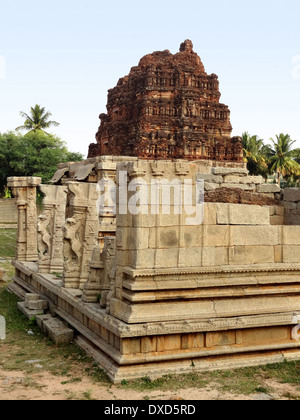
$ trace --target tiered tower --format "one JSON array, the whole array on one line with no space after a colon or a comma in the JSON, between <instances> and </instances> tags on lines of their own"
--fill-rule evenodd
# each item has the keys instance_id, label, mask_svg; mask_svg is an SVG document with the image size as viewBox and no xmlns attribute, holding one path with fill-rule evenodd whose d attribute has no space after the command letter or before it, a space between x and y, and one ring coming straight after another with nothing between
<instances>
[{"instance_id":1,"label":"tiered tower","mask_svg":"<svg viewBox=\"0 0 300 420\"><path fill-rule=\"evenodd\" d=\"M97 144L91 144L89 150L89 157L110 155L123 156L134 156L144 159L176 159L199 160L203 159L241 162L243 157L241 139L237 137L231 138L232 127L230 121L230 111L228 106L220 103L220 95L218 76L214 74L207 74L199 56L193 50L193 43L187 39L180 47L180 52L174 55L167 51L155 52L142 58L138 66L132 68L129 75L120 79L116 87L110 90L108 95L107 114L100 114L101 124L96 135Z\"/></svg>"}]
</instances>

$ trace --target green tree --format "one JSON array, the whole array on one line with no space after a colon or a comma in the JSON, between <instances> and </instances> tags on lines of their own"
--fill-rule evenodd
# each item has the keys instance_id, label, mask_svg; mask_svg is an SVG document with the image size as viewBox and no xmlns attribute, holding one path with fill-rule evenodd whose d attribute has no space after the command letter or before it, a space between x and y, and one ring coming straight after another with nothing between
<instances>
[{"instance_id":1,"label":"green tree","mask_svg":"<svg viewBox=\"0 0 300 420\"><path fill-rule=\"evenodd\" d=\"M270 173L277 173L278 179L278 183L280 186L280 180L282 175L286 179L293 177L296 177L300 175L300 166L295 157L296 150L292 148L296 141L291 139L290 135L281 133L280 135L276 135L276 139L271 139L273 147L270 152Z\"/></svg>"},{"instance_id":2,"label":"green tree","mask_svg":"<svg viewBox=\"0 0 300 420\"><path fill-rule=\"evenodd\" d=\"M269 147L265 145L263 140L256 135L252 137L248 132L244 132L242 136L244 158L247 163L247 167L249 171L250 175L261 175L265 178L267 178L268 172L268 163Z\"/></svg>"},{"instance_id":3,"label":"green tree","mask_svg":"<svg viewBox=\"0 0 300 420\"><path fill-rule=\"evenodd\" d=\"M39 130L28 133L24 136L11 132L0 135L0 195L4 191L7 177L14 176L37 176L42 178L44 183L49 182L53 176L59 163L74 161L81 161L85 158L79 153L69 152L64 142L56 136L49 135Z\"/></svg>"},{"instance_id":4,"label":"green tree","mask_svg":"<svg viewBox=\"0 0 300 420\"><path fill-rule=\"evenodd\" d=\"M35 108L31 107L30 115L24 112L20 112L20 114L25 120L24 125L16 128L16 131L26 130L30 132L34 132L39 130L43 131L47 134L45 130L53 126L59 126L60 124L55 121L48 121L52 115L49 111L48 113L45 108L35 104Z\"/></svg>"}]
</instances>

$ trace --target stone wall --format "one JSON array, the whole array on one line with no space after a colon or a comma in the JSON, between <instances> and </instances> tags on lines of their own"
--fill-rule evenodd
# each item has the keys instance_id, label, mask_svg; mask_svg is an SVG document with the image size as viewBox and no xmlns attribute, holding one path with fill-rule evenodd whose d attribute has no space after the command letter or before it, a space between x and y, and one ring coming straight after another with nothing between
<instances>
[{"instance_id":1,"label":"stone wall","mask_svg":"<svg viewBox=\"0 0 300 420\"><path fill-rule=\"evenodd\" d=\"M300 225L300 188L286 188L284 191L284 198L283 196L284 201L283 202L285 210L285 224L288 225Z\"/></svg>"},{"instance_id":2,"label":"stone wall","mask_svg":"<svg viewBox=\"0 0 300 420\"><path fill-rule=\"evenodd\" d=\"M14 199L0 199L0 228L5 228L16 227L18 220L18 214L16 206L16 203Z\"/></svg>"},{"instance_id":3,"label":"stone wall","mask_svg":"<svg viewBox=\"0 0 300 420\"><path fill-rule=\"evenodd\" d=\"M45 194L45 208L36 232L35 193L41 179L10 179L9 183L15 189L19 211L18 260L14 262L16 273L9 289L23 299L26 293L38 294L48 302L51 313L61 318L76 330L79 336L77 342L100 362L113 381L148 376L160 376L165 374L245 366L300 359L300 342L297 328L300 318L300 226L284 226L284 208L278 198L278 187L271 190L257 178L252 179L241 165L222 168L197 162L144 161L138 160L113 162L104 159L93 168L77 167L78 174L91 182L67 181L64 186L41 187ZM120 179L120 172L126 173L128 201L119 196L121 181L117 186L117 213L115 224L104 238L103 251L99 243L98 230L103 228L103 220L95 210L100 195L95 183L106 174L111 179ZM204 181L204 187L217 181L219 194L230 191L239 191L262 198L261 205L225 202L210 202L202 205L196 193L198 183ZM192 198L178 213L177 198L172 193L178 183L182 186L189 185L192 191ZM58 260L52 252L59 243L61 256ZM153 180L159 185L158 194L152 192ZM240 185L255 186L252 191L244 191ZM54 266L63 271L62 276L52 272ZM60 192L68 197L64 203L59 197ZM40 252L37 256L33 249L38 244ZM62 205L61 211L54 211L57 205ZM134 209L128 206L133 202L137 205ZM23 230L27 223L31 231ZM287 195L285 203L292 202ZM170 200L166 199L169 187ZM170 188L172 180L177 182ZM124 203L128 207L124 213Z\"/></svg>"}]
</instances>

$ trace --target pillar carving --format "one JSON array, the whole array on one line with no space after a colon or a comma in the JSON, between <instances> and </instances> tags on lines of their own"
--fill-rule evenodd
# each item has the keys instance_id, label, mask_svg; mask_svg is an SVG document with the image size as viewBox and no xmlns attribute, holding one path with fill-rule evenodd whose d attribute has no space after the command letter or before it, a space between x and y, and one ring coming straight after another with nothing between
<instances>
[{"instance_id":1,"label":"pillar carving","mask_svg":"<svg viewBox=\"0 0 300 420\"><path fill-rule=\"evenodd\" d=\"M38 217L38 240L39 262L39 271L42 273L62 273L64 264L63 253L63 227L65 219L67 196L67 186L40 185L40 189L45 196L43 200L43 205L44 209L43 214Z\"/></svg>"},{"instance_id":2,"label":"pillar carving","mask_svg":"<svg viewBox=\"0 0 300 420\"><path fill-rule=\"evenodd\" d=\"M37 217L36 194L36 190L43 180L37 177L9 177L6 184L11 188L14 196L15 196L18 209L18 223L17 242L16 259L20 261L29 262L38 262L37 239Z\"/></svg>"},{"instance_id":3,"label":"pillar carving","mask_svg":"<svg viewBox=\"0 0 300 420\"><path fill-rule=\"evenodd\" d=\"M67 183L68 191L68 218L65 222L63 229L64 237L63 253L64 257L64 275L63 279L64 287L69 288L82 288L88 279L89 273L89 265L94 249L98 244L99 218L97 207L97 203L100 194L96 184L73 182Z\"/></svg>"}]
</instances>

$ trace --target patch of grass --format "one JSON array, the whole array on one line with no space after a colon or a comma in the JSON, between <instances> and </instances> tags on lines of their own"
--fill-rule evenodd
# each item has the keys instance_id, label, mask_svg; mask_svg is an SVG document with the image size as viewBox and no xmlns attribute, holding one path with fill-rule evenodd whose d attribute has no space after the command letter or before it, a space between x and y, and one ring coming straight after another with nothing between
<instances>
[{"instance_id":1,"label":"patch of grass","mask_svg":"<svg viewBox=\"0 0 300 420\"><path fill-rule=\"evenodd\" d=\"M83 393L83 395L84 399L89 401L93 400L92 394L92 390L89 390Z\"/></svg>"},{"instance_id":2,"label":"patch of grass","mask_svg":"<svg viewBox=\"0 0 300 420\"><path fill-rule=\"evenodd\" d=\"M70 384L78 383L82 382L82 379L80 378L72 378L74 379L69 379L71 380L61 382L61 385L65 385Z\"/></svg>"},{"instance_id":3,"label":"patch of grass","mask_svg":"<svg viewBox=\"0 0 300 420\"><path fill-rule=\"evenodd\" d=\"M0 365L3 369L8 371L15 370L31 373L39 371L34 365L26 363L29 360L41 360L41 364L45 370L56 376L66 376L72 380L72 376L74 371L74 380L79 381L80 376L86 373L96 382L101 383L110 383L108 378L95 362L94 360L87 356L83 350L73 344L62 345L58 347L50 340L44 336L37 326L33 325L25 316L20 313L17 307L17 298L6 291L4 286L0 287L0 314L6 318L7 334L7 339L0 343ZM28 335L29 330L33 332L33 336Z\"/></svg>"},{"instance_id":4,"label":"patch of grass","mask_svg":"<svg viewBox=\"0 0 300 420\"><path fill-rule=\"evenodd\" d=\"M260 368L260 371L263 372L266 377L270 379L274 379L281 383L297 385L300 385L300 361L296 361L294 362L286 362L279 364L274 364L265 366Z\"/></svg>"},{"instance_id":5,"label":"patch of grass","mask_svg":"<svg viewBox=\"0 0 300 420\"><path fill-rule=\"evenodd\" d=\"M163 391L176 391L181 389L192 388L196 388L200 389L204 388L209 384L209 380L206 379L207 374L195 373L194 372L186 375L168 375L162 378L158 379L152 381L149 377L129 382L125 381L120 385L122 388L133 389L140 392L160 390Z\"/></svg>"},{"instance_id":6,"label":"patch of grass","mask_svg":"<svg viewBox=\"0 0 300 420\"><path fill-rule=\"evenodd\" d=\"M0 229L0 258L11 258L11 259L15 258L16 252L16 230L14 229Z\"/></svg>"}]
</instances>

